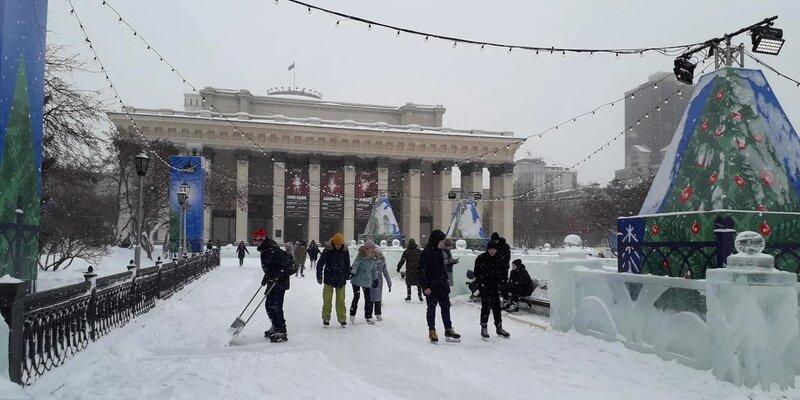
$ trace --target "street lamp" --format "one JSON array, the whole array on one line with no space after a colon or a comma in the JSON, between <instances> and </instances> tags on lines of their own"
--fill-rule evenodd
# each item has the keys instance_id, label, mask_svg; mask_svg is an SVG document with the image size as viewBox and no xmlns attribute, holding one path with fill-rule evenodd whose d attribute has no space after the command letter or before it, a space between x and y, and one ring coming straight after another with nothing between
<instances>
[{"instance_id":1,"label":"street lamp","mask_svg":"<svg viewBox=\"0 0 800 400\"><path fill-rule=\"evenodd\" d=\"M185 253L186 237L186 210L188 206L188 199L190 190L190 186L184 181L180 186L177 195L181 213L180 218L180 237L179 242L180 250L181 254Z\"/></svg>"},{"instance_id":2,"label":"street lamp","mask_svg":"<svg viewBox=\"0 0 800 400\"><path fill-rule=\"evenodd\" d=\"M138 208L137 213L136 236L134 260L136 268L136 273L138 273L141 263L141 242L143 226L143 178L147 173L149 165L149 157L143 152L134 157L136 172L138 176Z\"/></svg>"}]
</instances>

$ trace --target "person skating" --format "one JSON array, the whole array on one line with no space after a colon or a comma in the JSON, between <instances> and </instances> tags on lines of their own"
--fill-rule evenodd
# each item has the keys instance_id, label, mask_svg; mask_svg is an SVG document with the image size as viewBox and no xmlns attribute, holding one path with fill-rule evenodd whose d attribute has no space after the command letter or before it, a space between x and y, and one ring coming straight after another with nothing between
<instances>
[{"instance_id":1,"label":"person skating","mask_svg":"<svg viewBox=\"0 0 800 400\"><path fill-rule=\"evenodd\" d=\"M276 242L266 237L264 241L257 249L260 253L262 268L264 276L261 282L262 286L268 286L265 302L265 309L273 326L264 334L273 342L284 342L288 340L286 325L283 308L285 293L290 288L289 278L293 272L294 262L291 255L280 249Z\"/></svg>"},{"instance_id":2,"label":"person skating","mask_svg":"<svg viewBox=\"0 0 800 400\"><path fill-rule=\"evenodd\" d=\"M481 311L480 315L481 335L484 339L489 338L487 326L489 314L492 312L497 335L507 338L511 335L502 328L502 321L500 299L500 289L507 280L508 266L503 264L503 259L499 252L497 243L492 241L487 244L487 250L476 258L474 271L476 281L479 285L479 289L481 300Z\"/></svg>"},{"instance_id":3,"label":"person skating","mask_svg":"<svg viewBox=\"0 0 800 400\"><path fill-rule=\"evenodd\" d=\"M368 324L374 324L373 318L373 309L372 300L370 295L374 280L378 272L377 268L378 262L374 255L375 243L371 240L369 240L358 249L358 254L351 267L351 280L353 291L353 298L350 310L350 321L354 322L358 307L358 303L360 298L360 292L364 293L364 316Z\"/></svg>"},{"instance_id":4,"label":"person skating","mask_svg":"<svg viewBox=\"0 0 800 400\"><path fill-rule=\"evenodd\" d=\"M423 289L423 293L426 297L427 307L426 316L429 332L429 340L434 343L438 342L438 336L436 330L436 306L440 308L442 321L445 328L445 336L448 341L460 341L460 335L453 330L450 314L450 302L449 298L450 288L447 273L444 262L443 245L445 234L439 230L433 230L430 235L428 243L421 253L419 264L419 283Z\"/></svg>"},{"instance_id":5,"label":"person skating","mask_svg":"<svg viewBox=\"0 0 800 400\"><path fill-rule=\"evenodd\" d=\"M245 256L245 255L250 253L243 241L241 241L237 247L236 251L239 262L239 267L242 267L244 262Z\"/></svg>"},{"instance_id":6,"label":"person skating","mask_svg":"<svg viewBox=\"0 0 800 400\"><path fill-rule=\"evenodd\" d=\"M296 264L298 268L298 272L294 275L297 276L298 274L302 277L304 277L305 262L307 255L307 249L305 244L303 241L299 241L297 245L294 246L293 250L293 254Z\"/></svg>"},{"instance_id":7,"label":"person skating","mask_svg":"<svg viewBox=\"0 0 800 400\"><path fill-rule=\"evenodd\" d=\"M344 236L340 233L336 233L330 241L330 245L324 249L316 266L316 276L319 284L324 284L323 291L323 297L322 318L324 326L328 326L331 317L332 299L335 290L336 295L335 306L337 319L343 328L346 326L346 307L345 303L346 285L350 272L350 257L347 248L344 244ZM317 244L312 242L315 249Z\"/></svg>"},{"instance_id":8,"label":"person skating","mask_svg":"<svg viewBox=\"0 0 800 400\"><path fill-rule=\"evenodd\" d=\"M284 251L289 254L292 255L294 254L294 243L290 241L287 241L284 245Z\"/></svg>"},{"instance_id":9,"label":"person skating","mask_svg":"<svg viewBox=\"0 0 800 400\"><path fill-rule=\"evenodd\" d=\"M316 268L316 263L320 253L318 246L314 240L312 240L308 246L307 251L308 256L310 261L310 267L312 270Z\"/></svg>"},{"instance_id":10,"label":"person skating","mask_svg":"<svg viewBox=\"0 0 800 400\"><path fill-rule=\"evenodd\" d=\"M374 313L375 318L379 321L383 321L382 314L382 290L385 277L385 279L390 293L391 293L392 283L382 250L378 246L374 246L371 253L376 261L376 269L370 290L370 298Z\"/></svg>"},{"instance_id":11,"label":"person skating","mask_svg":"<svg viewBox=\"0 0 800 400\"><path fill-rule=\"evenodd\" d=\"M510 247L505 238L501 237L497 232L493 232L491 236L491 242L493 242L497 245L496 249L500 259L500 263L507 269L509 268L511 260L511 256Z\"/></svg>"},{"instance_id":12,"label":"person skating","mask_svg":"<svg viewBox=\"0 0 800 400\"><path fill-rule=\"evenodd\" d=\"M407 296L404 301L411 302L412 286L416 286L418 297L420 302L424 301L423 299L422 288L419 284L418 274L419 262L421 251L417 245L416 241L413 238L408 241L407 247L402 254L401 258L397 266L397 272L399 273L405 264L405 280L407 288Z\"/></svg>"},{"instance_id":13,"label":"person skating","mask_svg":"<svg viewBox=\"0 0 800 400\"><path fill-rule=\"evenodd\" d=\"M515 312L519 309L517 304L520 297L526 297L532 295L534 288L534 283L521 260L516 258L512 263L512 268L510 272L508 281L502 286L502 298L508 302L503 308L510 312Z\"/></svg>"}]
</instances>

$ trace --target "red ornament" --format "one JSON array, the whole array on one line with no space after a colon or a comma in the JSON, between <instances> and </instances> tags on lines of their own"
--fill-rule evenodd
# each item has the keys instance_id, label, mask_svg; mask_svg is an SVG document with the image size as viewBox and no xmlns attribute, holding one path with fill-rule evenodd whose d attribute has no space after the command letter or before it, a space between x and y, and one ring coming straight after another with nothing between
<instances>
[{"instance_id":1,"label":"red ornament","mask_svg":"<svg viewBox=\"0 0 800 400\"><path fill-rule=\"evenodd\" d=\"M679 202L683 204L684 204L692 197L694 190L692 186L686 186L688 187L684 188L679 197Z\"/></svg>"},{"instance_id":2,"label":"red ornament","mask_svg":"<svg viewBox=\"0 0 800 400\"><path fill-rule=\"evenodd\" d=\"M761 143L764 137L760 134L753 134L753 138L757 143Z\"/></svg>"},{"instance_id":3,"label":"red ornament","mask_svg":"<svg viewBox=\"0 0 800 400\"><path fill-rule=\"evenodd\" d=\"M656 236L660 234L660 228L659 226L654 224L651 228L651 231L650 231L652 235Z\"/></svg>"},{"instance_id":4,"label":"red ornament","mask_svg":"<svg viewBox=\"0 0 800 400\"><path fill-rule=\"evenodd\" d=\"M668 260L669 259L663 259L661 264L663 269L668 269L670 264Z\"/></svg>"},{"instance_id":5,"label":"red ornament","mask_svg":"<svg viewBox=\"0 0 800 400\"><path fill-rule=\"evenodd\" d=\"M707 119L703 121L700 126L700 132L705 132L709 129L710 125Z\"/></svg>"},{"instance_id":6,"label":"red ornament","mask_svg":"<svg viewBox=\"0 0 800 400\"><path fill-rule=\"evenodd\" d=\"M701 228L699 223L695 220L691 226L691 229L690 227L692 234L693 234L697 235L700 231Z\"/></svg>"},{"instance_id":7,"label":"red ornament","mask_svg":"<svg viewBox=\"0 0 800 400\"><path fill-rule=\"evenodd\" d=\"M716 183L718 179L718 172L715 172L710 175L709 179L708 179L710 184L712 184L712 185Z\"/></svg>"},{"instance_id":8,"label":"red ornament","mask_svg":"<svg viewBox=\"0 0 800 400\"><path fill-rule=\"evenodd\" d=\"M760 224L759 228L759 232L760 232L762 236L768 236L771 234L772 230L769 224L765 221Z\"/></svg>"},{"instance_id":9,"label":"red ornament","mask_svg":"<svg viewBox=\"0 0 800 400\"><path fill-rule=\"evenodd\" d=\"M720 101L723 99L724 99L726 93L725 92L723 89L720 89L716 94L715 96L716 100Z\"/></svg>"},{"instance_id":10,"label":"red ornament","mask_svg":"<svg viewBox=\"0 0 800 400\"><path fill-rule=\"evenodd\" d=\"M760 178L764 185L768 186L766 187L771 187L774 182L774 177L770 171L766 170L762 170L760 173Z\"/></svg>"},{"instance_id":11,"label":"red ornament","mask_svg":"<svg viewBox=\"0 0 800 400\"><path fill-rule=\"evenodd\" d=\"M718 138L722 137L725 131L725 126L723 125L724 126L720 126L715 130L714 135L714 136Z\"/></svg>"},{"instance_id":12,"label":"red ornament","mask_svg":"<svg viewBox=\"0 0 800 400\"><path fill-rule=\"evenodd\" d=\"M767 211L767 209L763 204L762 206L761 204L756 207L756 211Z\"/></svg>"},{"instance_id":13,"label":"red ornament","mask_svg":"<svg viewBox=\"0 0 800 400\"><path fill-rule=\"evenodd\" d=\"M741 114L737 112L733 112L731 115L731 118L736 122L741 122L742 120L742 116Z\"/></svg>"},{"instance_id":14,"label":"red ornament","mask_svg":"<svg viewBox=\"0 0 800 400\"><path fill-rule=\"evenodd\" d=\"M747 148L747 144L745 140L737 138L736 140L735 138L735 143L737 147L739 150L743 150Z\"/></svg>"},{"instance_id":15,"label":"red ornament","mask_svg":"<svg viewBox=\"0 0 800 400\"><path fill-rule=\"evenodd\" d=\"M733 177L736 184L737 185L740 187L744 187L744 186L746 182L744 178L738 175Z\"/></svg>"}]
</instances>

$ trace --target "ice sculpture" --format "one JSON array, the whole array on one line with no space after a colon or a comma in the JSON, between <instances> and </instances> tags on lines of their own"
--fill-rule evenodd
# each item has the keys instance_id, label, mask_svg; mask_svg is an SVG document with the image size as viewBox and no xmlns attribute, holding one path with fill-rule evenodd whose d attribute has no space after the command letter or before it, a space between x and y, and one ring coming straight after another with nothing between
<instances>
[{"instance_id":1,"label":"ice sculpture","mask_svg":"<svg viewBox=\"0 0 800 400\"><path fill-rule=\"evenodd\" d=\"M756 232L745 231L738 234L734 244L739 253L728 257L726 269L712 269L707 272L707 321L711 334L712 373L719 379L750 387L759 385L767 391L774 382L782 388L794 387L794 371L783 358L783 354L798 333L797 274L775 270L773 256L761 253L764 248L764 239Z\"/></svg>"},{"instance_id":2,"label":"ice sculpture","mask_svg":"<svg viewBox=\"0 0 800 400\"><path fill-rule=\"evenodd\" d=\"M387 243L388 244L386 240L381 240L379 244L381 248L382 247L383 248L387 247Z\"/></svg>"}]
</instances>

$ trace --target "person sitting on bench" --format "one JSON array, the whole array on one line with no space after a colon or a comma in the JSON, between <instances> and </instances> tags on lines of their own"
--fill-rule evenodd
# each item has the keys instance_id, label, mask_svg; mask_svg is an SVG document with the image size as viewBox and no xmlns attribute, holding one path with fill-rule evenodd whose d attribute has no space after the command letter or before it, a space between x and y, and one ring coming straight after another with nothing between
<instances>
[{"instance_id":1,"label":"person sitting on bench","mask_svg":"<svg viewBox=\"0 0 800 400\"><path fill-rule=\"evenodd\" d=\"M518 302L520 297L526 297L532 295L534 288L534 284L521 259L515 259L512 263L512 270L510 271L509 278L502 289L502 293L503 299L507 302L504 308L510 312L514 312L518 310Z\"/></svg>"}]
</instances>

